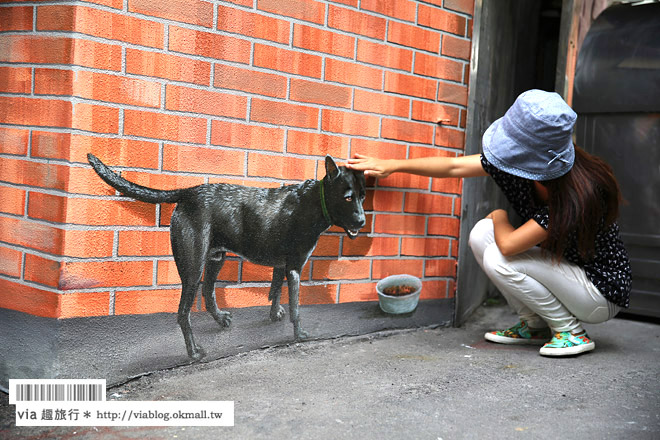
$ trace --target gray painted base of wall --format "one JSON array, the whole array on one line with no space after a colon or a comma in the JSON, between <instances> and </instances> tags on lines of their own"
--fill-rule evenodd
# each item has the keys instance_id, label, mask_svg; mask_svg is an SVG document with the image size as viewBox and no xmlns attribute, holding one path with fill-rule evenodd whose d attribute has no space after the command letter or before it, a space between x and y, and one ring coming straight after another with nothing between
<instances>
[{"instance_id":1,"label":"gray painted base of wall","mask_svg":"<svg viewBox=\"0 0 660 440\"><path fill-rule=\"evenodd\" d=\"M106 379L108 387L147 373L189 363L183 339L174 314L132 315L67 319L61 320L38 317L0 308L0 389L6 392L9 378L77 378ZM329 305L309 305L300 307L302 327L311 334L311 339L327 339L348 335L358 335L393 329L451 325L454 305L453 299L421 301L414 312L403 315L389 315L382 312L376 302L366 302ZM289 344L293 342L293 328L287 317L282 321L273 323L269 318L269 307L231 309L233 320L229 329L221 329L207 312L193 313L192 324L197 343L205 349L207 355L203 362L265 347Z\"/></svg>"}]
</instances>

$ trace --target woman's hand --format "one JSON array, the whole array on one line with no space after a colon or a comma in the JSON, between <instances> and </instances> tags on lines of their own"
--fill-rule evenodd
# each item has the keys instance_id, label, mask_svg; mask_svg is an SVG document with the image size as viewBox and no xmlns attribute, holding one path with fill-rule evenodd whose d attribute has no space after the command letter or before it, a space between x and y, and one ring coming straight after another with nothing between
<instances>
[{"instance_id":1,"label":"woman's hand","mask_svg":"<svg viewBox=\"0 0 660 440\"><path fill-rule=\"evenodd\" d=\"M514 228L509 221L508 213L502 209L496 209L489 214L486 218L492 219L493 223L495 241L501 253L505 256L512 256L521 253L542 242L547 238L548 232L534 220L530 219L518 228Z\"/></svg>"},{"instance_id":2,"label":"woman's hand","mask_svg":"<svg viewBox=\"0 0 660 440\"><path fill-rule=\"evenodd\" d=\"M382 178L388 177L394 171L394 167L391 166L391 161L389 160L379 159L358 154L355 154L355 157L348 160L346 167L352 169L359 171L364 171L365 176L369 177Z\"/></svg>"}]
</instances>

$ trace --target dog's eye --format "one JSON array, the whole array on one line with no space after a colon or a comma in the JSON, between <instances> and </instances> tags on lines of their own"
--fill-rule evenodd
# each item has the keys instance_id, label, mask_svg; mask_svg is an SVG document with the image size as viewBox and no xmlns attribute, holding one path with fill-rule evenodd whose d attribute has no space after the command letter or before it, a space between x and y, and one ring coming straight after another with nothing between
<instances>
[{"instance_id":1,"label":"dog's eye","mask_svg":"<svg viewBox=\"0 0 660 440\"><path fill-rule=\"evenodd\" d=\"M352 196L346 196L345 199L345 201L350 202L352 201Z\"/></svg>"}]
</instances>

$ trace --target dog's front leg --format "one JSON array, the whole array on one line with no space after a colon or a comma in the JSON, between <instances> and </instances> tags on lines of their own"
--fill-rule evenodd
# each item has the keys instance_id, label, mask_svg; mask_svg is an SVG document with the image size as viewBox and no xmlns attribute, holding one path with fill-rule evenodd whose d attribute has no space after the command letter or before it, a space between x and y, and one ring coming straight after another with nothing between
<instances>
[{"instance_id":1,"label":"dog's front leg","mask_svg":"<svg viewBox=\"0 0 660 440\"><path fill-rule=\"evenodd\" d=\"M273 273L272 283L270 288L269 297L272 302L270 313L270 319L273 321L281 321L285 314L284 308L280 305L281 289L284 281L285 275L285 270L280 268L274 268Z\"/></svg>"},{"instance_id":2,"label":"dog's front leg","mask_svg":"<svg viewBox=\"0 0 660 440\"><path fill-rule=\"evenodd\" d=\"M299 318L299 312L298 308L299 304L300 269L289 269L287 272L287 277L289 292L289 306L290 320L294 326L294 336L296 340L300 340L305 339L309 336L308 333L301 329Z\"/></svg>"}]
</instances>

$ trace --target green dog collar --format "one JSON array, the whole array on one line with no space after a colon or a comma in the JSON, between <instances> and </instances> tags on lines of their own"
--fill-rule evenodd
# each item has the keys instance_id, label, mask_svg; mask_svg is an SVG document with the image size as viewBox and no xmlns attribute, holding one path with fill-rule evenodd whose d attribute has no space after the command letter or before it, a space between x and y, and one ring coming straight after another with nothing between
<instances>
[{"instance_id":1,"label":"green dog collar","mask_svg":"<svg viewBox=\"0 0 660 440\"><path fill-rule=\"evenodd\" d=\"M320 179L320 195L322 211L325 219L332 225L332 221L329 215L326 204L325 198L324 185L324 181Z\"/></svg>"}]
</instances>

